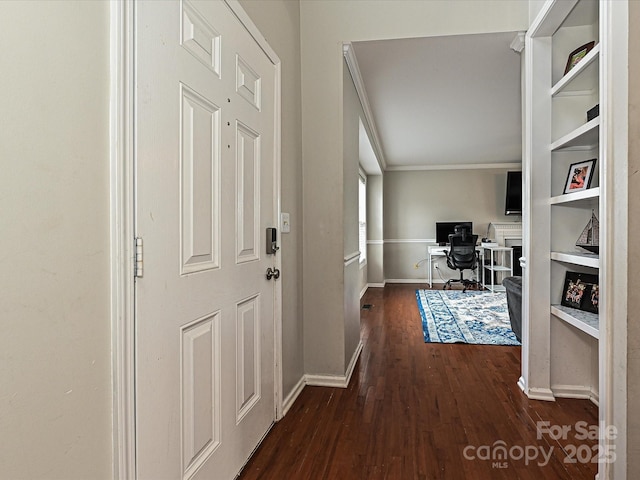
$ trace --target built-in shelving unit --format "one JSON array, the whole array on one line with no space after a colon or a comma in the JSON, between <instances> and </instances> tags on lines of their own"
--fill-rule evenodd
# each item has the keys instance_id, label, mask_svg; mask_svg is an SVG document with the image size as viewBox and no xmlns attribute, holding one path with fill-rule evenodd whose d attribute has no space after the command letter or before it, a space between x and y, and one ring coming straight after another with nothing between
<instances>
[{"instance_id":1,"label":"built-in shelving unit","mask_svg":"<svg viewBox=\"0 0 640 480\"><path fill-rule=\"evenodd\" d=\"M588 252L574 245L594 212L599 220L601 230L608 220L603 217L602 186L608 160L603 145L607 107L600 83L607 60L602 44L602 10L608 8L605 0L551 0L546 2L527 34L525 122L525 190L530 192L528 216L528 237L524 252L527 258L523 284L525 294L523 316L530 342L523 348L523 367L524 377L532 371L536 372L535 381L521 380L521 385L532 398L551 399L558 397L590 398L598 405L600 398L600 351L603 332L603 315L561 305L568 271L593 275L601 285L603 260L600 255ZM586 189L570 193L564 191L575 164L596 159L592 180ZM570 54L591 41L595 46L567 73L565 69ZM588 120L586 112L599 105L599 116ZM606 295L605 291L598 289L600 296Z\"/></svg>"},{"instance_id":2,"label":"built-in shelving unit","mask_svg":"<svg viewBox=\"0 0 640 480\"><path fill-rule=\"evenodd\" d=\"M598 406L600 428L616 426L616 439L599 437L599 452L616 451L616 462L599 461L597 479L602 480L626 478L632 436L628 433L633 425L628 414L629 382L630 377L625 368L629 359L628 340L629 252L634 251L628 242L634 237L628 227L629 181L630 97L629 70L631 62L631 2L610 0L548 0L529 5L538 11L525 36L524 74L523 183L523 301L522 373L518 386L533 400L553 400L559 397L588 399ZM576 246L586 228L599 223L599 249ZM571 180L580 163L592 166L592 180L577 188L571 188ZM582 49L585 56L579 59L570 56Z\"/></svg>"},{"instance_id":3,"label":"built-in shelving unit","mask_svg":"<svg viewBox=\"0 0 640 480\"><path fill-rule=\"evenodd\" d=\"M596 339L599 339L599 316L596 314L579 310L561 305L551 305L551 314L563 321L571 325L579 330Z\"/></svg>"},{"instance_id":4,"label":"built-in shelving unit","mask_svg":"<svg viewBox=\"0 0 640 480\"><path fill-rule=\"evenodd\" d=\"M594 83L598 81L598 63L600 52L600 46L598 43L576 66L565 75L551 88L551 97L574 94L578 92L592 91Z\"/></svg>"},{"instance_id":5,"label":"built-in shelving unit","mask_svg":"<svg viewBox=\"0 0 640 480\"><path fill-rule=\"evenodd\" d=\"M592 208L597 207L600 194L600 189L597 187L593 187L582 191L559 195L550 198L549 203L552 205L559 205L563 204L569 206L573 206L577 208Z\"/></svg>"},{"instance_id":6,"label":"built-in shelving unit","mask_svg":"<svg viewBox=\"0 0 640 480\"><path fill-rule=\"evenodd\" d=\"M600 118L596 117L555 141L551 145L551 151L558 151L566 149L578 149L584 150L591 149L597 146L599 139L599 132Z\"/></svg>"},{"instance_id":7,"label":"built-in shelving unit","mask_svg":"<svg viewBox=\"0 0 640 480\"><path fill-rule=\"evenodd\" d=\"M550 268L548 281L552 328L555 333L551 341L551 359L554 364L552 368L551 389L562 396L560 385L587 385L593 391L598 392L598 372L593 372L592 365L597 365L598 346L596 341L599 337L599 315L582 310L559 305L565 284L566 273L574 271L599 275L600 255L583 251L574 245L592 211L599 212L600 200L599 175L595 173L588 188L573 193L563 193L572 164L595 158L597 171L605 159L600 153L599 145L601 126L601 116L587 120L587 110L600 103L599 90L599 69L601 57L599 33L599 3L592 0L580 0L568 11L551 37L551 73L552 85L545 101L549 102L551 113L551 134L548 141L551 153L548 157L551 195L549 199L550 230L549 247ZM564 68L571 51L593 40L596 44L577 65L565 74ZM574 367L563 369L557 363L577 360L588 367L583 369Z\"/></svg>"},{"instance_id":8,"label":"built-in shelving unit","mask_svg":"<svg viewBox=\"0 0 640 480\"><path fill-rule=\"evenodd\" d=\"M574 252L561 252L551 251L551 259L559 262L593 268L599 268L599 255L594 253Z\"/></svg>"}]
</instances>

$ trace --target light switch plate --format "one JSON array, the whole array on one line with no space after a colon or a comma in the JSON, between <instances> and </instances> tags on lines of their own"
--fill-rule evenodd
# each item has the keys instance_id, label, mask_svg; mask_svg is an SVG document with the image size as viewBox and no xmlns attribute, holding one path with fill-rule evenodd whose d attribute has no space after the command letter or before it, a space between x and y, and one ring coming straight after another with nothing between
<instances>
[{"instance_id":1,"label":"light switch plate","mask_svg":"<svg viewBox=\"0 0 640 480\"><path fill-rule=\"evenodd\" d=\"M285 212L281 213L281 232L284 233L290 233L290 214L288 213L283 213Z\"/></svg>"}]
</instances>

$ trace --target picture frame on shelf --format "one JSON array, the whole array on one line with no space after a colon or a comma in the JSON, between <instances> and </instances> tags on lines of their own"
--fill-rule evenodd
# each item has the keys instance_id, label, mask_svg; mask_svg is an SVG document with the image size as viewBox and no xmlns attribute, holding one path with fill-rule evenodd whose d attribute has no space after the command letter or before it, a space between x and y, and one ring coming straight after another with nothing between
<instances>
[{"instance_id":1,"label":"picture frame on shelf","mask_svg":"<svg viewBox=\"0 0 640 480\"><path fill-rule=\"evenodd\" d=\"M599 104L596 105L587 111L587 121L590 121L599 116Z\"/></svg>"},{"instance_id":2,"label":"picture frame on shelf","mask_svg":"<svg viewBox=\"0 0 640 480\"><path fill-rule=\"evenodd\" d=\"M585 190L590 187L597 159L592 159L584 161L577 162L570 165L567 179L564 190L564 194L572 193Z\"/></svg>"},{"instance_id":3,"label":"picture frame on shelf","mask_svg":"<svg viewBox=\"0 0 640 480\"><path fill-rule=\"evenodd\" d=\"M564 287L562 294L561 305L597 314L599 302L599 277L595 274L591 274L567 271L565 277Z\"/></svg>"},{"instance_id":4,"label":"picture frame on shelf","mask_svg":"<svg viewBox=\"0 0 640 480\"><path fill-rule=\"evenodd\" d=\"M565 69L564 74L565 75L579 63L595 45L595 41L591 41L581 46L570 53L567 61Z\"/></svg>"}]
</instances>

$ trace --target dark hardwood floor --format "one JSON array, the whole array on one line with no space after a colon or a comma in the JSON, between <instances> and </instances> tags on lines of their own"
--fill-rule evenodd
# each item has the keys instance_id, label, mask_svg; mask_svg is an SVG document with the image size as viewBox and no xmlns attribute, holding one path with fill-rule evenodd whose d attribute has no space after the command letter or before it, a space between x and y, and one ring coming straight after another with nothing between
<instances>
[{"instance_id":1,"label":"dark hardwood floor","mask_svg":"<svg viewBox=\"0 0 640 480\"><path fill-rule=\"evenodd\" d=\"M555 403L529 400L516 385L520 372L520 347L466 345L424 344L420 318L415 299L415 289L425 285L390 285L382 289L369 289L361 301L373 305L372 310L361 310L363 350L347 389L306 386L284 419L275 425L242 472L240 479L368 479L594 479L598 463L590 463L597 441L577 439L575 433L584 438L585 422L592 426L597 425L598 408L587 400L558 399ZM538 432L538 422L549 422L549 431ZM570 429L567 435L558 434L561 428Z\"/></svg>"}]
</instances>

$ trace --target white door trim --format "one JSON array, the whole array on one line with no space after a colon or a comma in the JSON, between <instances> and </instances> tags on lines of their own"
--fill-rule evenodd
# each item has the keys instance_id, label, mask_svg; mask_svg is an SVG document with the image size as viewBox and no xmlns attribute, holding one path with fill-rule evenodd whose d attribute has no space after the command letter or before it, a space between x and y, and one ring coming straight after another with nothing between
<instances>
[{"instance_id":1,"label":"white door trim","mask_svg":"<svg viewBox=\"0 0 640 480\"><path fill-rule=\"evenodd\" d=\"M113 479L136 479L135 396L135 301L133 272L135 192L134 187L134 80L135 63L134 52L134 2L130 0L110 0L110 247L111 280L110 285L112 353L112 429ZM281 62L237 0L224 0L275 66L276 85L275 100L275 135L274 150L275 162L274 185L274 202L275 218L279 219L281 211ZM278 280L275 284L274 313L274 344L275 362L274 375L276 420L281 419L283 410L282 391L282 285ZM276 268L281 269L281 256L276 254Z\"/></svg>"},{"instance_id":2,"label":"white door trim","mask_svg":"<svg viewBox=\"0 0 640 480\"><path fill-rule=\"evenodd\" d=\"M132 1L110 0L110 230L112 365L112 429L113 479L132 479L136 478L135 447L134 319L133 239L134 232L133 103L132 99L134 55L133 40L133 19L134 5Z\"/></svg>"}]
</instances>

